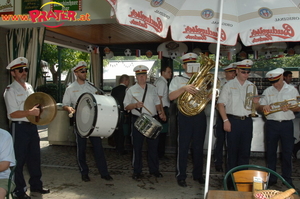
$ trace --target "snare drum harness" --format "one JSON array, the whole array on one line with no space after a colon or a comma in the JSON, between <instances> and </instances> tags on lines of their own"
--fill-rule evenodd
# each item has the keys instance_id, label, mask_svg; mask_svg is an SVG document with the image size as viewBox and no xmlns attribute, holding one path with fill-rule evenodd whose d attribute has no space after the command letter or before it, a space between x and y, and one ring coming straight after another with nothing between
<instances>
[{"instance_id":1,"label":"snare drum harness","mask_svg":"<svg viewBox=\"0 0 300 199\"><path fill-rule=\"evenodd\" d=\"M147 83L145 89L143 96L142 102L144 102L146 96L147 90ZM141 113L142 111L142 109L143 107L139 108L140 109L136 108L135 108L137 111Z\"/></svg>"}]
</instances>

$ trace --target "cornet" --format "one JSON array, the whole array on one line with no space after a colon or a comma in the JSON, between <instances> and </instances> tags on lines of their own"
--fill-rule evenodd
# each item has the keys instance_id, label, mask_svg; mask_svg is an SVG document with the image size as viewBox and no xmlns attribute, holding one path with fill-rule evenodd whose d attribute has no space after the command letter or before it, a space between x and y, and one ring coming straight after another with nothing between
<instances>
[{"instance_id":1,"label":"cornet","mask_svg":"<svg viewBox=\"0 0 300 199\"><path fill-rule=\"evenodd\" d=\"M246 94L245 98L244 107L245 109L251 111L250 117L258 117L257 113L256 115L255 105L252 100L253 98L254 97L255 97L257 93L257 89L255 85L253 84L249 84L246 89ZM252 86L252 90L251 88Z\"/></svg>"},{"instance_id":2,"label":"cornet","mask_svg":"<svg viewBox=\"0 0 300 199\"><path fill-rule=\"evenodd\" d=\"M281 107L284 106L288 106L288 109L292 109L298 107L300 104L300 96L297 96L295 100L295 98L287 100L281 101L282 102L277 102L270 104L271 109L270 112L268 112L264 111L264 115L266 116L273 113L277 112L282 111Z\"/></svg>"}]
</instances>

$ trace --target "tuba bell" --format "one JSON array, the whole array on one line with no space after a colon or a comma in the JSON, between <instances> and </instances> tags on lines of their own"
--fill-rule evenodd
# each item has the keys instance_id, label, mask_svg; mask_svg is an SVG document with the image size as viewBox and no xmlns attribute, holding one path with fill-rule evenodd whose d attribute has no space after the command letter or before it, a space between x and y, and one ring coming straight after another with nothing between
<instances>
[{"instance_id":1,"label":"tuba bell","mask_svg":"<svg viewBox=\"0 0 300 199\"><path fill-rule=\"evenodd\" d=\"M213 88L214 74L208 72L215 66L215 61L214 61L203 54L201 52L201 68L199 72L193 74L189 81L188 80L187 85L190 84L194 84L198 92L194 94L191 94L187 92L185 92L178 98L177 102L177 106L180 112L185 115L188 116L193 116L198 114L203 111L207 104L210 100L209 95L211 95L213 90ZM217 89L221 88L220 87L220 82L218 79L217 85Z\"/></svg>"}]
</instances>

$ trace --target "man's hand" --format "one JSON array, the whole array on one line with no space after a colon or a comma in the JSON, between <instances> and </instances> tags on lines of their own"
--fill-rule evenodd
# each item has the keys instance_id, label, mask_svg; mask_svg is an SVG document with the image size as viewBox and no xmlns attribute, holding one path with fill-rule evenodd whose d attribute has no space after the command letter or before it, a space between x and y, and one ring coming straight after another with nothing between
<instances>
[{"instance_id":1,"label":"man's hand","mask_svg":"<svg viewBox=\"0 0 300 199\"><path fill-rule=\"evenodd\" d=\"M229 132L231 132L231 124L229 120L225 121L223 125L224 131Z\"/></svg>"},{"instance_id":2,"label":"man's hand","mask_svg":"<svg viewBox=\"0 0 300 199\"><path fill-rule=\"evenodd\" d=\"M139 108L143 107L143 102L138 102L134 105L137 105L134 107Z\"/></svg>"},{"instance_id":3,"label":"man's hand","mask_svg":"<svg viewBox=\"0 0 300 199\"><path fill-rule=\"evenodd\" d=\"M195 84L191 84L184 86L184 90L189 93L192 94L194 94L198 92L197 88L193 85Z\"/></svg>"},{"instance_id":4,"label":"man's hand","mask_svg":"<svg viewBox=\"0 0 300 199\"><path fill-rule=\"evenodd\" d=\"M159 116L162 121L166 121L166 116L164 112L161 112L161 114L159 114Z\"/></svg>"},{"instance_id":5,"label":"man's hand","mask_svg":"<svg viewBox=\"0 0 300 199\"><path fill-rule=\"evenodd\" d=\"M38 108L39 106L39 104L36 105L32 108L29 110L29 115L35 116L39 116L40 114L40 109Z\"/></svg>"},{"instance_id":6,"label":"man's hand","mask_svg":"<svg viewBox=\"0 0 300 199\"><path fill-rule=\"evenodd\" d=\"M76 112L74 108L73 110L73 107L68 107L66 108L69 114L69 116L68 114L69 118L72 118L74 113Z\"/></svg>"},{"instance_id":7,"label":"man's hand","mask_svg":"<svg viewBox=\"0 0 300 199\"><path fill-rule=\"evenodd\" d=\"M270 112L271 110L271 106L270 105L267 105L263 106L263 112L266 114Z\"/></svg>"}]
</instances>

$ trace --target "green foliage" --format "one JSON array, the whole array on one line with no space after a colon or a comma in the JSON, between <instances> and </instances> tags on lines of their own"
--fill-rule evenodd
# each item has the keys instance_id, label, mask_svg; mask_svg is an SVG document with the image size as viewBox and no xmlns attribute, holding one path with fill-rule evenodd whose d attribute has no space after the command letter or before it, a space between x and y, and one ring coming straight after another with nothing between
<instances>
[{"instance_id":1,"label":"green foliage","mask_svg":"<svg viewBox=\"0 0 300 199\"><path fill-rule=\"evenodd\" d=\"M60 101L58 99L58 85L53 83L47 83L49 84L42 85L37 87L36 91L39 92L43 92L48 94L54 98L56 102ZM66 88L64 84L61 84L61 91L62 95L61 95L62 97L64 93Z\"/></svg>"},{"instance_id":2,"label":"green foliage","mask_svg":"<svg viewBox=\"0 0 300 199\"><path fill-rule=\"evenodd\" d=\"M263 56L259 57L259 59L254 61L253 69L261 69L270 70L276 68L298 67L297 68L300 66L300 55L296 55L296 54L293 56L287 56L280 58L267 59Z\"/></svg>"},{"instance_id":3,"label":"green foliage","mask_svg":"<svg viewBox=\"0 0 300 199\"><path fill-rule=\"evenodd\" d=\"M90 62L90 54L85 52L75 50L66 48L62 48L61 51L61 71L66 71L72 68L80 61L85 61L89 66ZM53 66L58 63L58 46L51 44L44 43L43 47L42 56L42 60L48 62L49 66L49 67Z\"/></svg>"}]
</instances>

